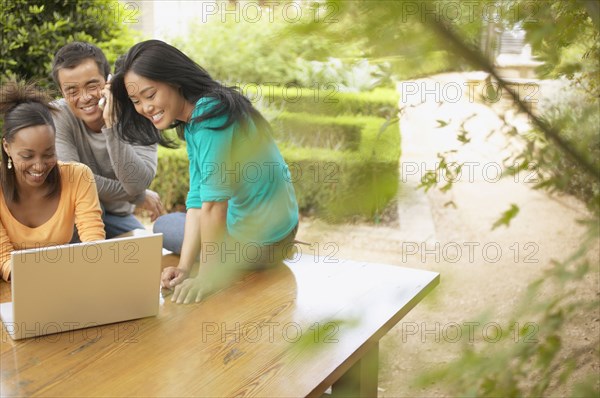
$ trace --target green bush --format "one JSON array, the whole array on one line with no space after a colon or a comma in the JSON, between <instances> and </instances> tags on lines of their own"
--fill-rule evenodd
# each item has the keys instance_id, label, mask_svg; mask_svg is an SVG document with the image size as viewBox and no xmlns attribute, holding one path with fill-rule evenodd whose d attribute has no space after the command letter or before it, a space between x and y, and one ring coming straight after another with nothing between
<instances>
[{"instance_id":1,"label":"green bush","mask_svg":"<svg viewBox=\"0 0 600 398\"><path fill-rule=\"evenodd\" d=\"M301 113L290 113L284 112L279 115L272 122L275 138L279 141L285 142L300 147L316 147L340 150L358 150L361 139L361 131L363 127L354 117L337 118L318 115L309 115Z\"/></svg>"},{"instance_id":2,"label":"green bush","mask_svg":"<svg viewBox=\"0 0 600 398\"><path fill-rule=\"evenodd\" d=\"M185 202L189 186L189 163L185 146L175 149L171 149L163 147L159 147L158 154L158 159L157 174L149 188L159 193L164 206L167 211L177 210L185 206Z\"/></svg>"},{"instance_id":3,"label":"green bush","mask_svg":"<svg viewBox=\"0 0 600 398\"><path fill-rule=\"evenodd\" d=\"M51 62L56 51L70 41L87 41L98 45L105 53L111 63L136 42L136 35L126 24L135 21L135 10L125 10L126 5L113 0L83 0L79 1L51 0L12 0L1 2L2 12L2 23L0 27L2 43L0 57L0 79L15 77L38 80L41 86L48 86L50 81Z\"/></svg>"},{"instance_id":4,"label":"green bush","mask_svg":"<svg viewBox=\"0 0 600 398\"><path fill-rule=\"evenodd\" d=\"M538 106L538 112L549 125L556 126L562 139L566 142L597 168L600 164L600 115L598 111L600 104L596 97L585 101L586 92L579 86L569 86L563 82L556 81L541 83L544 94L540 99ZM600 181L584 171L576 162L548 140L541 131L535 129L523 137L528 142L522 152L518 153L515 159L509 159L510 163L518 165L525 169L532 169L536 171L537 187L543 187L552 191L557 190L573 195L586 204L590 210L596 214L600 214Z\"/></svg>"},{"instance_id":5,"label":"green bush","mask_svg":"<svg viewBox=\"0 0 600 398\"><path fill-rule=\"evenodd\" d=\"M301 213L314 215L332 222L346 221L357 217L371 219L382 213L389 202L397 194L399 179L400 138L397 132L388 131L384 134L379 135L379 129L386 120L370 117L356 117L357 121L363 125L361 146L358 151L334 151L321 148L302 148L281 144L283 156L290 167Z\"/></svg>"},{"instance_id":6,"label":"green bush","mask_svg":"<svg viewBox=\"0 0 600 398\"><path fill-rule=\"evenodd\" d=\"M305 88L289 84L281 86L268 86L248 85L240 87L242 93L255 102L261 102L281 108L289 112L303 112L335 116L340 115L362 115L386 117L396 114L398 109L399 95L396 90L389 88L378 88L371 91L358 93L340 92L334 84L329 84L319 88Z\"/></svg>"},{"instance_id":7,"label":"green bush","mask_svg":"<svg viewBox=\"0 0 600 398\"><path fill-rule=\"evenodd\" d=\"M326 61L317 61L313 60L309 61L299 58L297 62L302 72L298 75L297 82L304 87L312 87L318 82L333 84L340 88L340 91L355 92L369 91L376 87L392 85L393 76L388 62L377 64L373 64L365 59L359 59L353 63L329 56Z\"/></svg>"},{"instance_id":8,"label":"green bush","mask_svg":"<svg viewBox=\"0 0 600 398\"><path fill-rule=\"evenodd\" d=\"M291 23L282 17L281 3L275 2L277 11L267 16L268 7L263 10L263 17L255 20L228 14L219 14L204 16L205 20L192 24L185 36L172 38L171 42L205 68L216 79L229 82L253 82L258 84L272 82L283 84L292 82L300 84L300 78L306 74L297 59L313 59L320 54L330 54L334 47L338 47L338 56L358 55L360 51L356 46L340 46L324 37L303 37L299 35L293 38L283 38L283 32ZM243 2L237 4L227 4L234 13L245 7ZM310 13L306 12L302 15L308 18Z\"/></svg>"},{"instance_id":9,"label":"green bush","mask_svg":"<svg viewBox=\"0 0 600 398\"><path fill-rule=\"evenodd\" d=\"M345 221L356 217L371 218L381 213L397 192L399 177L398 172L400 153L400 136L395 130L379 134L384 119L362 116L353 118L361 128L361 143L357 151L336 151L324 148L305 148L282 142L278 143L284 157L289 166L301 213L315 215L333 222ZM184 205L188 187L188 162L185 147L174 150L160 148L157 177L150 188L160 193L165 207L170 210ZM297 115L310 121L311 115ZM340 118L341 126L349 121Z\"/></svg>"}]
</instances>

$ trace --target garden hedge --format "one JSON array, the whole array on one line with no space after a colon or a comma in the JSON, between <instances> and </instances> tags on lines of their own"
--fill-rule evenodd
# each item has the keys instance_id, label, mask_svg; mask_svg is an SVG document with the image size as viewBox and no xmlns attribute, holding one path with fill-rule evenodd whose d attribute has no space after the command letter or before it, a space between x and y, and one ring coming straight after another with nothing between
<instances>
[{"instance_id":1,"label":"garden hedge","mask_svg":"<svg viewBox=\"0 0 600 398\"><path fill-rule=\"evenodd\" d=\"M346 221L358 217L372 219L377 215L382 213L389 202L397 194L399 178L400 138L396 126L390 128L380 135L378 133L385 119L371 117L355 117L362 126L362 141L358 151L334 151L321 148L300 148L283 143L280 144L283 156L290 167L300 209L303 214L312 214L332 222Z\"/></svg>"},{"instance_id":2,"label":"garden hedge","mask_svg":"<svg viewBox=\"0 0 600 398\"><path fill-rule=\"evenodd\" d=\"M358 150L361 140L361 131L363 127L354 117L348 116L335 118L330 116L310 115L303 113L295 113L283 112L276 117L272 122L273 130L275 138L278 142L285 142L300 147L313 147L340 150Z\"/></svg>"},{"instance_id":3,"label":"garden hedge","mask_svg":"<svg viewBox=\"0 0 600 398\"><path fill-rule=\"evenodd\" d=\"M189 189L189 163L184 142L179 149L171 149L163 147L158 147L158 159L157 174L151 184L150 189L158 192L167 211L180 210L184 209L187 193Z\"/></svg>"},{"instance_id":4,"label":"garden hedge","mask_svg":"<svg viewBox=\"0 0 600 398\"><path fill-rule=\"evenodd\" d=\"M306 112L306 113L336 116L341 115L360 115L386 117L397 113L399 99L399 95L396 90L389 88L378 88L368 92L339 92L333 84L327 85L318 89L300 87L288 84L283 86L249 85L239 87L242 93L251 99L253 103L281 109L288 112Z\"/></svg>"},{"instance_id":5,"label":"garden hedge","mask_svg":"<svg viewBox=\"0 0 600 398\"><path fill-rule=\"evenodd\" d=\"M313 120L333 126L338 119L337 128L351 130L360 129L361 142L356 150L335 151L327 148L299 147L292 143L279 140L278 144L290 170L301 212L305 214L312 214L333 222L345 221L357 217L371 218L381 213L392 198L396 195L399 180L398 171L400 152L400 138L395 125L379 135L381 126L385 123L385 119L375 117L357 116L350 119L342 118L316 118L309 114L287 115L283 113L280 117L287 120L307 120L307 130ZM188 185L187 158L185 146L175 150L160 148L157 177L150 188L160 193L164 204L170 210L184 206Z\"/></svg>"}]
</instances>

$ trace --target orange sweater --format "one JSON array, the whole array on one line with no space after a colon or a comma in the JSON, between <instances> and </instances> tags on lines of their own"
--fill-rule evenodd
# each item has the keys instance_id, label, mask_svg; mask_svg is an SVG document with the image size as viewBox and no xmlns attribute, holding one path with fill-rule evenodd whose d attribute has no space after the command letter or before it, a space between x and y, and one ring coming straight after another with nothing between
<instances>
[{"instance_id":1,"label":"orange sweater","mask_svg":"<svg viewBox=\"0 0 600 398\"><path fill-rule=\"evenodd\" d=\"M14 218L7 206L2 190L0 188L0 268L1 276L4 280L9 281L11 269L10 255L12 251L63 244L71 242L75 224L82 242L101 240L105 239L105 231L101 217L102 213L99 202L96 186L92 172L86 165L75 163L68 163L58 162L61 178L61 190L59 202L57 209L50 219L40 226L33 228L24 225Z\"/></svg>"}]
</instances>

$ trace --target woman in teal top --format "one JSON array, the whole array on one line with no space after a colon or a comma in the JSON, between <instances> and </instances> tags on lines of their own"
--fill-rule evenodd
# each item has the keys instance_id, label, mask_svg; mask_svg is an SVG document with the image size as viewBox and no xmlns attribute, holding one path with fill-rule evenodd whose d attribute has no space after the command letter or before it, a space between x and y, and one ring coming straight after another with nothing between
<instances>
[{"instance_id":1,"label":"woman in teal top","mask_svg":"<svg viewBox=\"0 0 600 398\"><path fill-rule=\"evenodd\" d=\"M231 281L237 271L250 267L263 267L279 263L290 247L298 227L298 207L288 169L272 137L270 125L245 97L233 88L225 87L211 78L209 74L179 50L159 40L150 40L134 45L121 61L111 85L112 99L108 97L107 106L112 106L123 126L120 132L122 139L137 145L150 145L158 142L166 143L159 131L175 126L187 143L190 182L187 200L183 244L178 266L166 268L161 276L162 286L174 289L172 300L181 303L197 302L205 295ZM200 254L200 267L197 278L188 278L192 266ZM138 136L137 131L152 131L151 135Z\"/></svg>"}]
</instances>

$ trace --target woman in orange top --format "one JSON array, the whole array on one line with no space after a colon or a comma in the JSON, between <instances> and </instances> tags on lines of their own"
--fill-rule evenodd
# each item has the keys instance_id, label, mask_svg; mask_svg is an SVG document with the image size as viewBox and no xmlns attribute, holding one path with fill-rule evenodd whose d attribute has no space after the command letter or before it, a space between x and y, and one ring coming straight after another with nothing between
<instances>
[{"instance_id":1,"label":"woman in orange top","mask_svg":"<svg viewBox=\"0 0 600 398\"><path fill-rule=\"evenodd\" d=\"M82 241L104 240L105 236L96 186L91 170L83 164L58 162L55 149L55 129L51 113L55 109L49 104L50 98L32 85L10 82L0 87L0 113L2 117L2 161L0 167L0 267L1 277L8 281L10 277L10 251L69 243L76 224Z\"/></svg>"}]
</instances>

